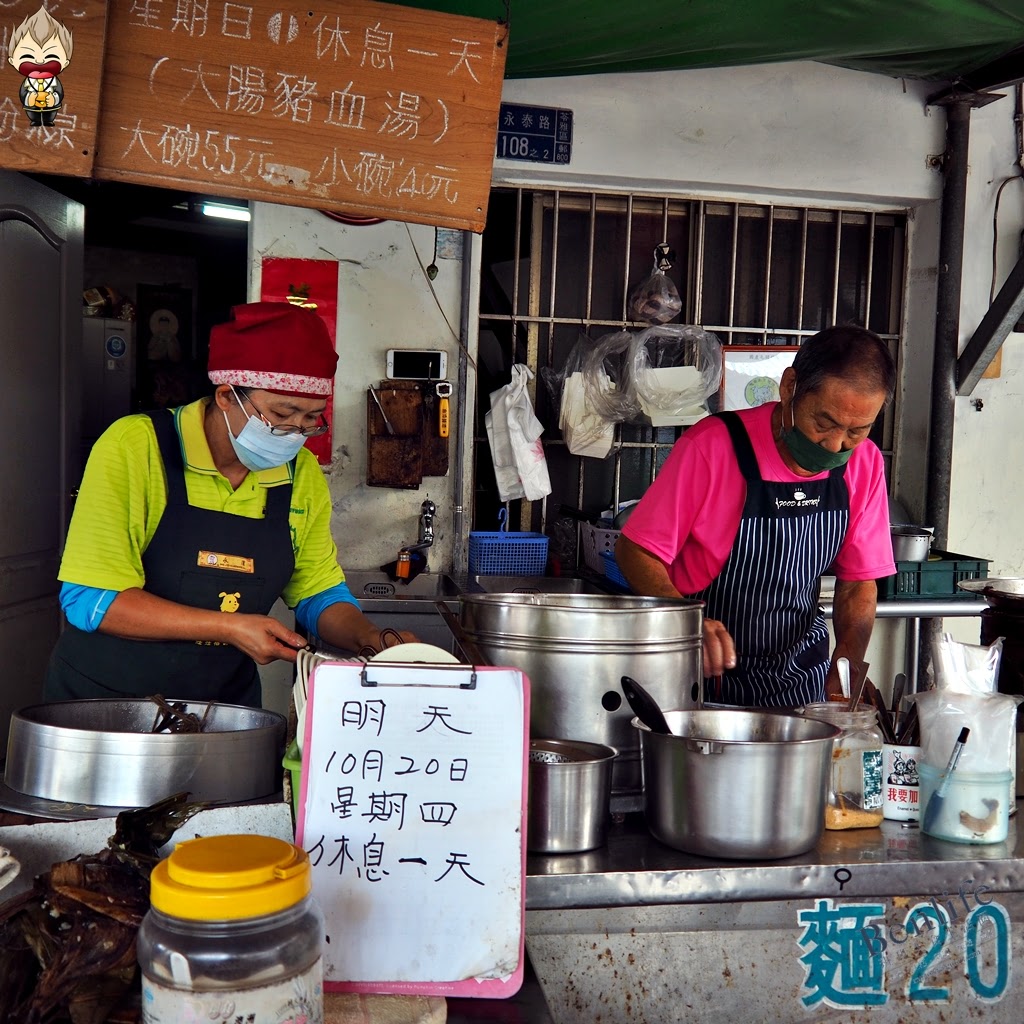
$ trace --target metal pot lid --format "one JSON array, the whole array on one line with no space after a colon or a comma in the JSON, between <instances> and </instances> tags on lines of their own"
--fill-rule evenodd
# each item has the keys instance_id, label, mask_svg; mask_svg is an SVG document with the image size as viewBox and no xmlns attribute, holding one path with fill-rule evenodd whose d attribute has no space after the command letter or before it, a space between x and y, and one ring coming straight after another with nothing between
<instances>
[{"instance_id":1,"label":"metal pot lid","mask_svg":"<svg viewBox=\"0 0 1024 1024\"><path fill-rule=\"evenodd\" d=\"M991 577L959 581L957 585L960 589L983 596L991 607L998 607L1012 604L1017 611L1024 605L1024 578L1002 577Z\"/></svg>"}]
</instances>

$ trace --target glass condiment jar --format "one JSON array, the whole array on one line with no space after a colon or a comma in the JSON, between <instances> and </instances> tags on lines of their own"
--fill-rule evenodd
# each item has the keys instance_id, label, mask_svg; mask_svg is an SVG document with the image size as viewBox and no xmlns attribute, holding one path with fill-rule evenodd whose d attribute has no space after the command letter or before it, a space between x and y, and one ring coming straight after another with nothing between
<instances>
[{"instance_id":1,"label":"glass condiment jar","mask_svg":"<svg viewBox=\"0 0 1024 1024\"><path fill-rule=\"evenodd\" d=\"M180 843L151 873L151 907L141 923L136 951L142 974L142 1019L145 1024L170 1024L174 1022L235 1020L259 1022L304 1021L313 1024L323 1023L322 914L311 898L311 871L307 853L282 839L253 835L210 836Z\"/></svg>"},{"instance_id":2,"label":"glass condiment jar","mask_svg":"<svg viewBox=\"0 0 1024 1024\"><path fill-rule=\"evenodd\" d=\"M813 703L804 708L805 715L827 722L844 730L834 741L825 811L825 828L834 830L877 826L883 821L883 786L882 765L883 739L874 709L849 711L844 702Z\"/></svg>"}]
</instances>

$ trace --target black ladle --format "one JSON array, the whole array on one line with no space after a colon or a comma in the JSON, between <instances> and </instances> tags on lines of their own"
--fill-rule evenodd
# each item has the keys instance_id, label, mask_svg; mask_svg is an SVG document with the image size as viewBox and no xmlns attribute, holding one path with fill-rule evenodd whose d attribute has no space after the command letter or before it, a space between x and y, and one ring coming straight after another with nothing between
<instances>
[{"instance_id":1,"label":"black ladle","mask_svg":"<svg viewBox=\"0 0 1024 1024\"><path fill-rule=\"evenodd\" d=\"M671 735L671 730L659 706L650 694L637 682L629 676L624 675L621 680L622 688L630 707L643 724L653 732L667 735Z\"/></svg>"}]
</instances>

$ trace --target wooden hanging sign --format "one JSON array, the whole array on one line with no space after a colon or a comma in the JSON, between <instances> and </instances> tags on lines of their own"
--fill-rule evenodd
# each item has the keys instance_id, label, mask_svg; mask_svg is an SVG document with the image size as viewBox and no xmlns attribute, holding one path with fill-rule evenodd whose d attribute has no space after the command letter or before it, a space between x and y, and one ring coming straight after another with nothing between
<instances>
[{"instance_id":1,"label":"wooden hanging sign","mask_svg":"<svg viewBox=\"0 0 1024 1024\"><path fill-rule=\"evenodd\" d=\"M0 5L0 169L90 177L95 153L104 52L104 36L108 4L100 0L49 0L45 5L39 0L4 0Z\"/></svg>"},{"instance_id":2,"label":"wooden hanging sign","mask_svg":"<svg viewBox=\"0 0 1024 1024\"><path fill-rule=\"evenodd\" d=\"M497 22L362 0L282 8L279 0L171 4L117 0L111 2L96 176L222 195L481 231L486 217L505 59L506 26Z\"/></svg>"}]
</instances>

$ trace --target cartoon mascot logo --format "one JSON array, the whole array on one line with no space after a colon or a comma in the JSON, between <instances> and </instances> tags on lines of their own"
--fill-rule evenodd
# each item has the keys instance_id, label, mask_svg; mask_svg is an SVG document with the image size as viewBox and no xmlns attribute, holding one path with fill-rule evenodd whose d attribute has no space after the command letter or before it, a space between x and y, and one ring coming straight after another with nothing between
<instances>
[{"instance_id":1,"label":"cartoon mascot logo","mask_svg":"<svg viewBox=\"0 0 1024 1024\"><path fill-rule=\"evenodd\" d=\"M8 51L8 61L25 79L19 90L19 97L32 127L52 126L64 100L64 89L58 77L70 63L73 47L72 33L55 19L41 6L37 12L27 18L13 31Z\"/></svg>"}]
</instances>

